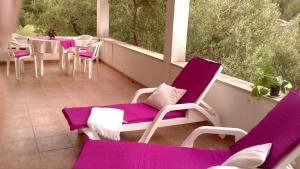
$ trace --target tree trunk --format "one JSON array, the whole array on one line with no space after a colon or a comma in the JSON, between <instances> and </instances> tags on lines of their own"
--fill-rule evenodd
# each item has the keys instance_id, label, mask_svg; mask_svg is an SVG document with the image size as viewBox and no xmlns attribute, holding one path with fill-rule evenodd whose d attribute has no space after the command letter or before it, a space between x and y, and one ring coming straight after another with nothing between
<instances>
[{"instance_id":1,"label":"tree trunk","mask_svg":"<svg viewBox=\"0 0 300 169\"><path fill-rule=\"evenodd\" d=\"M75 35L81 35L80 31L79 30L76 22L78 19L79 18L71 17L70 23L71 23L73 31L77 34Z\"/></svg>"},{"instance_id":2,"label":"tree trunk","mask_svg":"<svg viewBox=\"0 0 300 169\"><path fill-rule=\"evenodd\" d=\"M132 27L133 35L134 45L139 46L138 37L137 24L138 10L139 6L137 2L135 1L137 0L133 0L134 4L133 19L133 23Z\"/></svg>"}]
</instances>

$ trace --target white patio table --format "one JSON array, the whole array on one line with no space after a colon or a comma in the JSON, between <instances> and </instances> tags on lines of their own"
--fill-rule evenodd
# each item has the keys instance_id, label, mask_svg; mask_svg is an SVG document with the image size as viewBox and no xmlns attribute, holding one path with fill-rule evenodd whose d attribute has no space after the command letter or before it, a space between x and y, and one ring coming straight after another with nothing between
<instances>
[{"instance_id":1,"label":"white patio table","mask_svg":"<svg viewBox=\"0 0 300 169\"><path fill-rule=\"evenodd\" d=\"M72 52L72 48L75 47L75 39L62 37L52 38L50 38L46 36L36 36L38 37L33 37L29 39L29 40L32 45L33 50L35 57L37 60L39 70L38 71L40 76L44 76L44 67L43 58L45 53L55 54L59 54L59 65L60 69L66 68L65 69L66 73L69 73L69 53Z\"/></svg>"}]
</instances>

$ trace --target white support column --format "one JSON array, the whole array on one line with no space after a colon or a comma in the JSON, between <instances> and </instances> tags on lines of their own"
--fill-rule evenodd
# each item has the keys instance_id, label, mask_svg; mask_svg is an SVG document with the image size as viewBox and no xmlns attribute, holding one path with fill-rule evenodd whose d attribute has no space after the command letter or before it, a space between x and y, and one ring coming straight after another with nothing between
<instances>
[{"instance_id":1,"label":"white support column","mask_svg":"<svg viewBox=\"0 0 300 169\"><path fill-rule=\"evenodd\" d=\"M170 69L170 63L173 62L184 62L185 60L186 54L187 34L188 28L189 10L189 6L190 0L168 0L167 3L167 11L166 22L165 35L164 58L164 64L165 62L164 71L164 81L168 82L169 81Z\"/></svg>"},{"instance_id":2,"label":"white support column","mask_svg":"<svg viewBox=\"0 0 300 169\"><path fill-rule=\"evenodd\" d=\"M97 36L102 38L110 36L109 35L109 4L108 0L97 0Z\"/></svg>"}]
</instances>

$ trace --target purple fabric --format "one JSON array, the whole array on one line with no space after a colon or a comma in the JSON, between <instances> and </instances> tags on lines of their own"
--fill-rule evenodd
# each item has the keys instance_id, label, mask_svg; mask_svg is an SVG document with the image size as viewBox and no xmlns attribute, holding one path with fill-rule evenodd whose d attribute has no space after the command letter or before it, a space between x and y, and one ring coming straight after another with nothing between
<instances>
[{"instance_id":1,"label":"purple fabric","mask_svg":"<svg viewBox=\"0 0 300 169\"><path fill-rule=\"evenodd\" d=\"M173 86L177 88L186 89L187 91L183 97L179 100L178 104L187 103L192 103L196 101L206 88L208 84L209 84L221 65L217 63L203 59L199 57L193 57L195 58L191 59L174 81L172 85Z\"/></svg>"},{"instance_id":2,"label":"purple fabric","mask_svg":"<svg viewBox=\"0 0 300 169\"><path fill-rule=\"evenodd\" d=\"M13 51L14 55L16 58L20 58L25 56L29 56L31 54L26 50L20 50L18 51Z\"/></svg>"},{"instance_id":3,"label":"purple fabric","mask_svg":"<svg viewBox=\"0 0 300 169\"><path fill-rule=\"evenodd\" d=\"M121 109L124 110L124 119L128 124L135 123L153 121L156 115L156 114L160 111L156 109L143 103L137 103L135 104L121 104L106 106L102 106L100 107L105 107ZM97 106L93 106L89 107L67 108L63 108L63 113L69 124L71 130L74 130L79 128L83 128L87 127L87 120L90 114L91 110L92 107L96 107ZM173 112L168 112L164 119L169 119L179 117L184 117L185 113L175 111Z\"/></svg>"},{"instance_id":4,"label":"purple fabric","mask_svg":"<svg viewBox=\"0 0 300 169\"><path fill-rule=\"evenodd\" d=\"M37 37L33 37L33 39L49 40L52 40L59 41L61 45L62 45L64 49L69 49L67 48L74 47L76 45L75 40L71 38L50 38L46 36L35 36Z\"/></svg>"},{"instance_id":5,"label":"purple fabric","mask_svg":"<svg viewBox=\"0 0 300 169\"><path fill-rule=\"evenodd\" d=\"M73 169L206 169L209 167L222 164L230 155L229 150L220 150L198 149L194 149L179 147L174 147L128 142L99 141L88 140L82 149Z\"/></svg>"},{"instance_id":6,"label":"purple fabric","mask_svg":"<svg viewBox=\"0 0 300 169\"><path fill-rule=\"evenodd\" d=\"M80 51L82 52L79 52L79 55L83 57L92 58L93 56L93 52L84 51Z\"/></svg>"},{"instance_id":7,"label":"purple fabric","mask_svg":"<svg viewBox=\"0 0 300 169\"><path fill-rule=\"evenodd\" d=\"M300 94L296 91L292 91L273 108L263 120L244 137L231 147L230 149L233 154L245 148L250 147L256 145L267 143L272 143L272 148L270 153L266 161L261 168L267 169L271 169L282 159L296 147L300 142Z\"/></svg>"}]
</instances>

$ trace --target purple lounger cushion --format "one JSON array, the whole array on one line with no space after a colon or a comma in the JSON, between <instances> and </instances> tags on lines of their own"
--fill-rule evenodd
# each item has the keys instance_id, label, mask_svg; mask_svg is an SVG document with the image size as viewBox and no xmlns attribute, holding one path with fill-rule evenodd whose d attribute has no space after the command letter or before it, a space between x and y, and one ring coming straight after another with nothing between
<instances>
[{"instance_id":1,"label":"purple lounger cushion","mask_svg":"<svg viewBox=\"0 0 300 169\"><path fill-rule=\"evenodd\" d=\"M235 153L245 148L256 145L267 143L272 143L272 148L268 157L266 161L262 167L264 169L270 169L274 167L274 166L297 146L299 145L300 141L300 94L296 91L291 91L286 97L273 108L263 120L244 137L235 144L230 148L232 153Z\"/></svg>"},{"instance_id":2,"label":"purple lounger cushion","mask_svg":"<svg viewBox=\"0 0 300 169\"><path fill-rule=\"evenodd\" d=\"M135 104L121 104L106 106L102 106L100 107L105 107L121 109L124 110L124 122L125 120L128 124L135 123L153 121L159 110L152 107L146 104L142 103L137 103ZM90 107L68 108L64 108L63 111L64 115L66 118L69 124L71 130L88 127L87 126L87 120L90 114L92 106ZM164 119L169 119L179 117L184 117L186 113L180 112L178 112L174 111L167 114Z\"/></svg>"},{"instance_id":3,"label":"purple lounger cushion","mask_svg":"<svg viewBox=\"0 0 300 169\"><path fill-rule=\"evenodd\" d=\"M85 144L81 151L79 156L73 169L206 169L209 167L222 164L227 158L231 155L229 150L219 150L197 149L177 147L163 146L159 145L143 144L128 142L100 141L94 141L88 140Z\"/></svg>"},{"instance_id":4,"label":"purple lounger cushion","mask_svg":"<svg viewBox=\"0 0 300 169\"><path fill-rule=\"evenodd\" d=\"M186 89L187 91L186 93L178 103L194 103L203 92L214 76L217 72L221 65L217 63L196 57L194 57L185 67L180 73L174 81L172 86L179 88ZM143 103L138 104L125 104L119 105L103 106L106 107L117 108L121 109L125 111L125 120L129 123L133 123L153 121L159 110L158 110ZM88 118L90 114L91 107L77 107L73 108L66 108L62 110L70 126L71 130L87 127L86 124ZM185 116L186 110L180 111L167 113L166 117L163 119L167 119Z\"/></svg>"}]
</instances>

